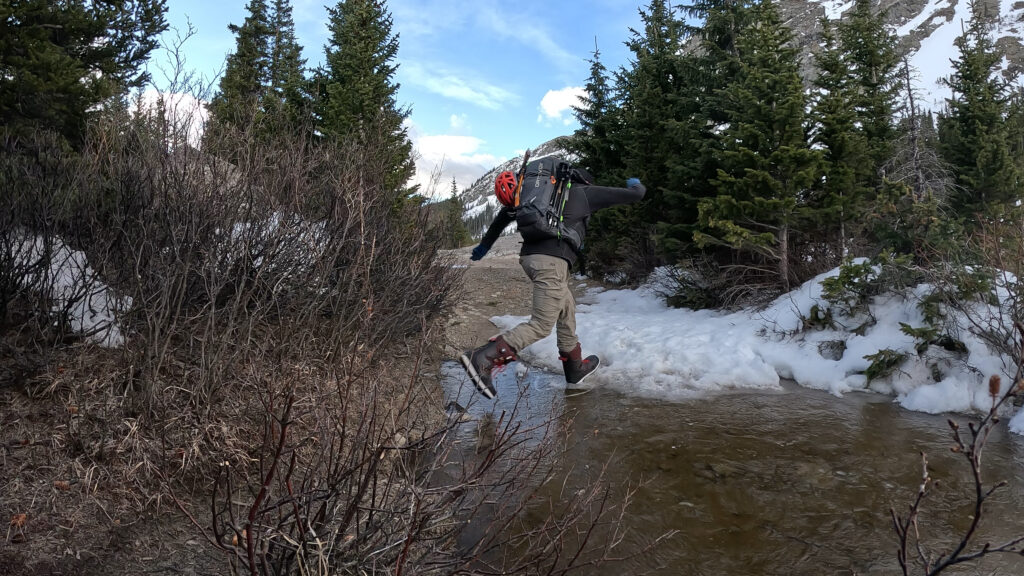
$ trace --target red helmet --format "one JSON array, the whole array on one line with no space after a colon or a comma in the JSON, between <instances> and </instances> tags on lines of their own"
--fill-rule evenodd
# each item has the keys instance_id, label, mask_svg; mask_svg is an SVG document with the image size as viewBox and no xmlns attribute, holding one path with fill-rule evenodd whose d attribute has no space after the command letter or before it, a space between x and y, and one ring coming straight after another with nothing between
<instances>
[{"instance_id":1,"label":"red helmet","mask_svg":"<svg viewBox=\"0 0 1024 576\"><path fill-rule=\"evenodd\" d=\"M495 194L500 203L508 207L514 207L515 201L516 181L516 177L514 173L510 171L503 171L497 177L495 183Z\"/></svg>"}]
</instances>

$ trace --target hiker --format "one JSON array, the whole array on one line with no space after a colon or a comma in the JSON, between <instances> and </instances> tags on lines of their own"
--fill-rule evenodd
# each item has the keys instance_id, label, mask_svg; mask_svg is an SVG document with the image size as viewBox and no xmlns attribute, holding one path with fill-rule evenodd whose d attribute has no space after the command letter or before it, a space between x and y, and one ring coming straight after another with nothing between
<instances>
[{"instance_id":1,"label":"hiker","mask_svg":"<svg viewBox=\"0 0 1024 576\"><path fill-rule=\"evenodd\" d=\"M471 261L482 259L505 228L515 220L524 239L520 255L520 264L533 284L531 319L492 338L486 344L463 354L460 359L470 377L484 396L493 399L497 393L491 381L492 369L517 360L518 351L547 336L555 326L559 358L562 362L566 382L571 385L578 384L598 367L599 359L595 354L583 359L580 344L576 334L575 301L569 283L570 270L578 258L590 215L603 208L637 202L644 197L646 190L638 178L628 178L625 189L592 185L593 179L584 169L570 167L557 159L541 159L527 165L525 160L519 176L509 170L499 174L495 182L495 193L502 206L479 244L472 250ZM565 193L558 234L554 236L531 233L530 226L523 219L533 182L546 185L546 176L551 173L550 182L555 183L556 166L566 173ZM522 198L518 198L521 180L527 183ZM546 172L543 164L546 160L549 164Z\"/></svg>"}]
</instances>

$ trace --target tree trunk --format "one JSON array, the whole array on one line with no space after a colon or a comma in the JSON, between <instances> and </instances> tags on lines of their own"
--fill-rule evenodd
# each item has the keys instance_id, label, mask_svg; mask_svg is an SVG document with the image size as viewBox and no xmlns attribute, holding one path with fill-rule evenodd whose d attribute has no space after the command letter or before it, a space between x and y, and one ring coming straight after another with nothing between
<instances>
[{"instance_id":1,"label":"tree trunk","mask_svg":"<svg viewBox=\"0 0 1024 576\"><path fill-rule=\"evenodd\" d=\"M779 256L778 269L782 287L784 292L790 291L788 253L788 224L782 224L779 228L778 232Z\"/></svg>"}]
</instances>

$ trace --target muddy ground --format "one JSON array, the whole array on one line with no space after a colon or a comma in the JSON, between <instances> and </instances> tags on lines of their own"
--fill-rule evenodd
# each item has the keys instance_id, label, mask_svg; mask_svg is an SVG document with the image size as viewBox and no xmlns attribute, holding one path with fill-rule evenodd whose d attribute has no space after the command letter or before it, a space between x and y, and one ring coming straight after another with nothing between
<instances>
[{"instance_id":1,"label":"muddy ground","mask_svg":"<svg viewBox=\"0 0 1024 576\"><path fill-rule=\"evenodd\" d=\"M454 356L459 351L478 346L499 332L489 318L500 315L530 315L531 290L530 283L519 263L520 238L518 234L500 237L482 260L473 262L469 259L472 247L448 251L453 258L456 266L466 266L462 296L454 315L448 322L447 331L448 347L445 352Z\"/></svg>"}]
</instances>

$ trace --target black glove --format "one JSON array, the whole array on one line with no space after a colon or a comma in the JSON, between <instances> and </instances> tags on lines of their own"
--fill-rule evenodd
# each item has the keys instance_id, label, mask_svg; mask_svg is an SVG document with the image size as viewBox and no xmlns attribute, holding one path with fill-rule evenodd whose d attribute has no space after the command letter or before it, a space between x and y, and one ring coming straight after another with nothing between
<instances>
[{"instance_id":1,"label":"black glove","mask_svg":"<svg viewBox=\"0 0 1024 576\"><path fill-rule=\"evenodd\" d=\"M477 261L483 258L490 249L490 245L486 245L481 243L472 250L472 254L470 258L473 261Z\"/></svg>"}]
</instances>

